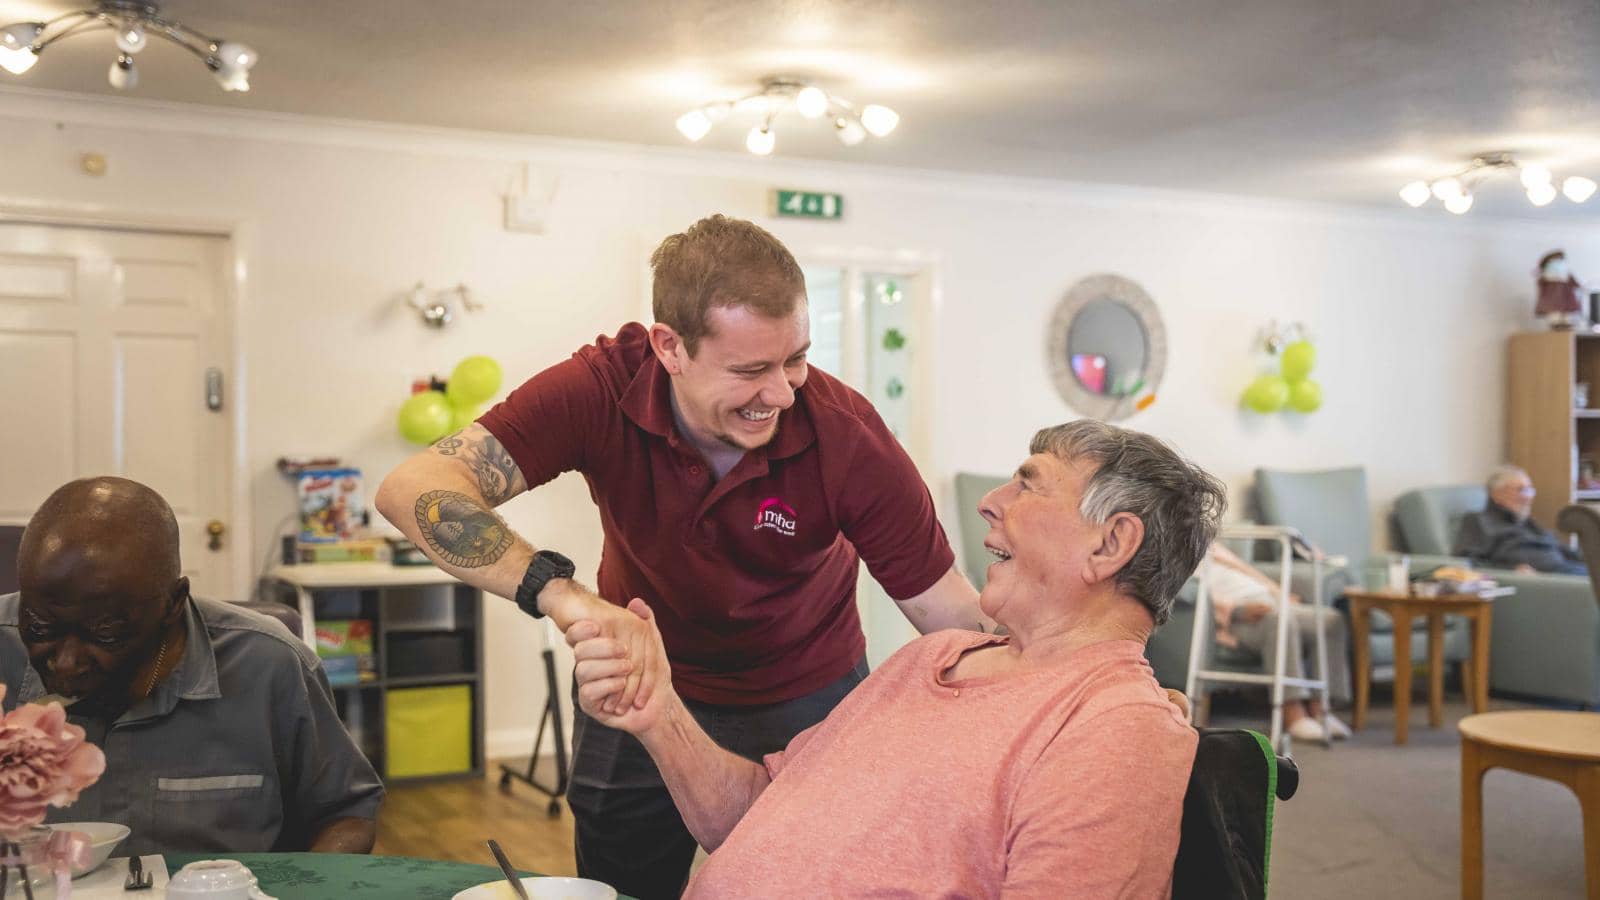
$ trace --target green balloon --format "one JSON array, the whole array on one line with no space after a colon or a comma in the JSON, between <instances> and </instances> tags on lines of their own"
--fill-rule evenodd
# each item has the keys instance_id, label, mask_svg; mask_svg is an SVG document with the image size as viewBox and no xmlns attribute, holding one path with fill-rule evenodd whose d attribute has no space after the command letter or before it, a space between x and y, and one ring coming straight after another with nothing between
<instances>
[{"instance_id":1,"label":"green balloon","mask_svg":"<svg viewBox=\"0 0 1600 900\"><path fill-rule=\"evenodd\" d=\"M474 423L479 414L479 407L475 405L467 407L459 407L452 404L452 412L450 428L451 432L459 431Z\"/></svg>"},{"instance_id":2,"label":"green balloon","mask_svg":"<svg viewBox=\"0 0 1600 900\"><path fill-rule=\"evenodd\" d=\"M455 367L448 381L447 392L450 401L457 407L468 408L486 401L498 391L501 383L502 369L493 358L479 355L466 358Z\"/></svg>"},{"instance_id":3,"label":"green balloon","mask_svg":"<svg viewBox=\"0 0 1600 900\"><path fill-rule=\"evenodd\" d=\"M1280 410L1289 399L1290 387L1287 381L1280 375L1262 374L1247 389L1244 396L1244 402L1251 409L1259 413L1267 414Z\"/></svg>"},{"instance_id":4,"label":"green balloon","mask_svg":"<svg viewBox=\"0 0 1600 900\"><path fill-rule=\"evenodd\" d=\"M1289 404L1294 410L1304 413L1310 413L1316 411L1322 405L1322 392L1320 386L1317 382L1307 379L1295 383L1290 387Z\"/></svg>"},{"instance_id":5,"label":"green balloon","mask_svg":"<svg viewBox=\"0 0 1600 900\"><path fill-rule=\"evenodd\" d=\"M399 433L407 440L415 444L428 445L450 433L452 425L453 410L445 395L438 391L425 391L413 395L400 406L398 421Z\"/></svg>"},{"instance_id":6,"label":"green balloon","mask_svg":"<svg viewBox=\"0 0 1600 900\"><path fill-rule=\"evenodd\" d=\"M1315 363L1315 348L1309 341L1301 340L1290 344L1283 349L1280 366L1283 377L1291 382L1298 382L1307 378Z\"/></svg>"}]
</instances>

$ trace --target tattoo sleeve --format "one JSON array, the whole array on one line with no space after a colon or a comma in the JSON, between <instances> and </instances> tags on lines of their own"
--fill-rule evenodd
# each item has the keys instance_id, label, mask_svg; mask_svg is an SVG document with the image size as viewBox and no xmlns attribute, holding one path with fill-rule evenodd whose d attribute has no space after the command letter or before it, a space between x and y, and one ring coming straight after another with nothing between
<instances>
[{"instance_id":1,"label":"tattoo sleeve","mask_svg":"<svg viewBox=\"0 0 1600 900\"><path fill-rule=\"evenodd\" d=\"M416 502L415 511L421 534L427 544L446 562L460 568L477 568L494 564L511 548L515 539L510 527L497 515L460 492L436 490L423 493Z\"/></svg>"},{"instance_id":2,"label":"tattoo sleeve","mask_svg":"<svg viewBox=\"0 0 1600 900\"><path fill-rule=\"evenodd\" d=\"M484 500L492 506L497 506L526 489L526 484L517 465L501 442L486 430L478 427L473 434L463 430L440 440L433 447L434 451L442 456L459 458L472 472Z\"/></svg>"}]
</instances>

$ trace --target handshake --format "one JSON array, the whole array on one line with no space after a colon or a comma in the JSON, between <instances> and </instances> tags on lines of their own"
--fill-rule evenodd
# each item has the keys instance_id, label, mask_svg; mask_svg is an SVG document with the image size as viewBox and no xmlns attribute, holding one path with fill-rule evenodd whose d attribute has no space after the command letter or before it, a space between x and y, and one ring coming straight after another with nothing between
<instances>
[{"instance_id":1,"label":"handshake","mask_svg":"<svg viewBox=\"0 0 1600 900\"><path fill-rule=\"evenodd\" d=\"M573 648L576 663L574 672L579 703L583 710L600 724L639 735L657 725L677 698L671 687L670 667L652 610L642 599L634 598L625 609L608 604L589 610L589 617L576 620L565 631L566 642Z\"/></svg>"}]
</instances>

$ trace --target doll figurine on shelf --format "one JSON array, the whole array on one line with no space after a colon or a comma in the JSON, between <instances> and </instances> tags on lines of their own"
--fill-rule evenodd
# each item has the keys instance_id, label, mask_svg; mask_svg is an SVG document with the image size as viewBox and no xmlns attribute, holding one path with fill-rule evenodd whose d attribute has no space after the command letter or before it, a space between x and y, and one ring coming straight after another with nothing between
<instances>
[{"instance_id":1,"label":"doll figurine on shelf","mask_svg":"<svg viewBox=\"0 0 1600 900\"><path fill-rule=\"evenodd\" d=\"M1539 261L1538 284L1538 296L1535 311L1536 316L1542 317L1555 329L1563 330L1573 328L1575 321L1583 320L1583 297L1578 280L1571 273L1564 252L1557 250L1547 254Z\"/></svg>"}]
</instances>

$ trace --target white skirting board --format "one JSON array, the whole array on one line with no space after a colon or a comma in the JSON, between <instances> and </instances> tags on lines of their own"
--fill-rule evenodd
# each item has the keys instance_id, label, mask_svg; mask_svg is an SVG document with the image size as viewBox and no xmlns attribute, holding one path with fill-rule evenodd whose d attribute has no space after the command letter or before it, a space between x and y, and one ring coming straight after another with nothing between
<instances>
[{"instance_id":1,"label":"white skirting board","mask_svg":"<svg viewBox=\"0 0 1600 900\"><path fill-rule=\"evenodd\" d=\"M496 762L509 760L526 759L537 735L536 727L493 730L487 733L485 744L485 759L490 762ZM554 746L550 736L547 732L541 757L554 757Z\"/></svg>"}]
</instances>

